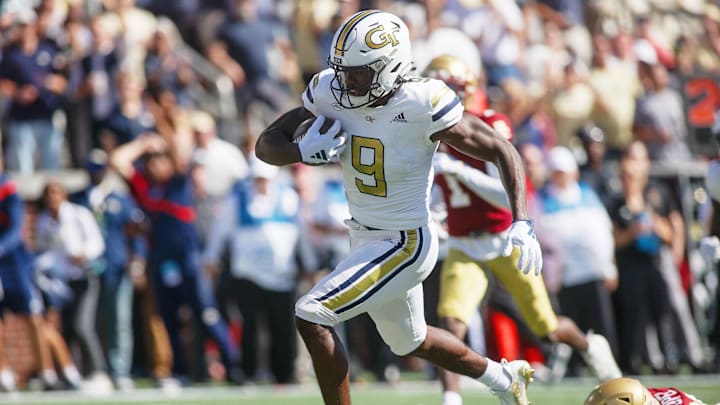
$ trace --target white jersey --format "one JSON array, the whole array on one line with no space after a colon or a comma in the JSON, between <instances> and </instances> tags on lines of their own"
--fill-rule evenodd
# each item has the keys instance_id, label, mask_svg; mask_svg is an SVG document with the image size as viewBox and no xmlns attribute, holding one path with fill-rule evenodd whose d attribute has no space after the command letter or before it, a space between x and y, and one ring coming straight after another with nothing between
<instances>
[{"instance_id":1,"label":"white jersey","mask_svg":"<svg viewBox=\"0 0 720 405\"><path fill-rule=\"evenodd\" d=\"M351 216L358 222L368 227L391 230L405 230L417 228L428 224L430 220L429 199L433 177L432 168L432 157L438 144L429 139L431 135L454 125L460 121L464 108L457 95L440 80L421 78L412 78L401 86L384 106L345 109L336 102L331 89L334 71L327 68L314 76L302 97L305 108L314 114L339 120L348 136L347 146L341 156L345 187Z\"/></svg>"}]
</instances>

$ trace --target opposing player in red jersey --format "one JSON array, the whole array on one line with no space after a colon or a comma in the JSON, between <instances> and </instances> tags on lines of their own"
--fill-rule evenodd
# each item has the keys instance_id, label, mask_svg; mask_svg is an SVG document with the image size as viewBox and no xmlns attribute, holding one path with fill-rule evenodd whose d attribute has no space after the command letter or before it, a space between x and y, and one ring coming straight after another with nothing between
<instances>
[{"instance_id":1,"label":"opposing player in red jersey","mask_svg":"<svg viewBox=\"0 0 720 405\"><path fill-rule=\"evenodd\" d=\"M637 380L629 378L618 378L606 382L597 386L589 395L584 404L587 405L706 405L693 396L678 389L669 387L663 388L647 388Z\"/></svg>"},{"instance_id":2,"label":"opposing player in red jersey","mask_svg":"<svg viewBox=\"0 0 720 405\"><path fill-rule=\"evenodd\" d=\"M434 162L436 173L435 182L442 188L448 212L449 251L441 269L438 313L441 326L462 339L466 336L469 321L485 294L489 284L484 269L494 274L511 294L528 326L537 336L554 343L565 343L578 351L602 382L621 375L606 339L596 334L583 334L571 319L555 316L542 278L518 270L520 256L503 251L503 241L512 222L508 201L497 171L492 164L472 158L447 147L445 153L437 153ZM466 110L475 114L498 132L512 138L511 123L505 115L485 109L482 92L478 89L476 77L464 63L452 56L444 55L433 59L424 72L425 76L443 80L464 100ZM441 375L443 390L443 405L461 405L459 375L442 370Z\"/></svg>"}]
</instances>

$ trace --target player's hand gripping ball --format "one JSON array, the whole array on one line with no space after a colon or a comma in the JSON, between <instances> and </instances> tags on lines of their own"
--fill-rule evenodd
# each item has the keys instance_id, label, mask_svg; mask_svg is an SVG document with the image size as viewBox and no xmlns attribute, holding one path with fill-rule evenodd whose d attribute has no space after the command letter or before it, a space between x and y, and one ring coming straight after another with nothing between
<instances>
[{"instance_id":1,"label":"player's hand gripping ball","mask_svg":"<svg viewBox=\"0 0 720 405\"><path fill-rule=\"evenodd\" d=\"M340 121L326 118L322 116L314 117L304 121L298 126L293 135L293 141L297 143L298 147L303 163L310 165L321 165L338 161L340 155L346 146L347 134L342 131Z\"/></svg>"}]
</instances>

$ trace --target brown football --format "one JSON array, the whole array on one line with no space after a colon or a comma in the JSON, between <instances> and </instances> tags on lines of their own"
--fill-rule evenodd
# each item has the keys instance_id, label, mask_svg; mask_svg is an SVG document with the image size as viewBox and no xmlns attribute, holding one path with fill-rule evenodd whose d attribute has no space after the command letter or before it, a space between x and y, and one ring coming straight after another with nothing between
<instances>
[{"instance_id":1,"label":"brown football","mask_svg":"<svg viewBox=\"0 0 720 405\"><path fill-rule=\"evenodd\" d=\"M292 141L297 143L304 137L307 131L317 118L318 117L312 117L305 120L301 123L298 126L295 130L292 137ZM325 121L321 127L320 132L324 134L334 124L335 120L331 118L325 117Z\"/></svg>"}]
</instances>

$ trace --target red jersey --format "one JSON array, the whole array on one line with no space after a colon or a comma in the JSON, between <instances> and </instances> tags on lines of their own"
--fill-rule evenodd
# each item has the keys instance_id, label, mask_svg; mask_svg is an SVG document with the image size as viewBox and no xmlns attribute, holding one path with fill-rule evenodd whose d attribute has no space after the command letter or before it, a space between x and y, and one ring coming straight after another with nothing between
<instances>
[{"instance_id":1,"label":"red jersey","mask_svg":"<svg viewBox=\"0 0 720 405\"><path fill-rule=\"evenodd\" d=\"M648 390L659 403L661 405L703 405L703 403L699 401L692 396L674 388L648 388Z\"/></svg>"},{"instance_id":2,"label":"red jersey","mask_svg":"<svg viewBox=\"0 0 720 405\"><path fill-rule=\"evenodd\" d=\"M493 205L476 194L452 175L446 174L439 174L435 176L435 181L442 189L448 212L447 223L449 236L465 237L476 234L489 233L495 234L506 230L512 223L512 215L510 210ZM500 133L512 140L512 131L510 122L507 116L487 109L481 114L475 114L486 123ZM468 165L487 173L487 162L472 158L452 148L446 148L449 154Z\"/></svg>"}]
</instances>

